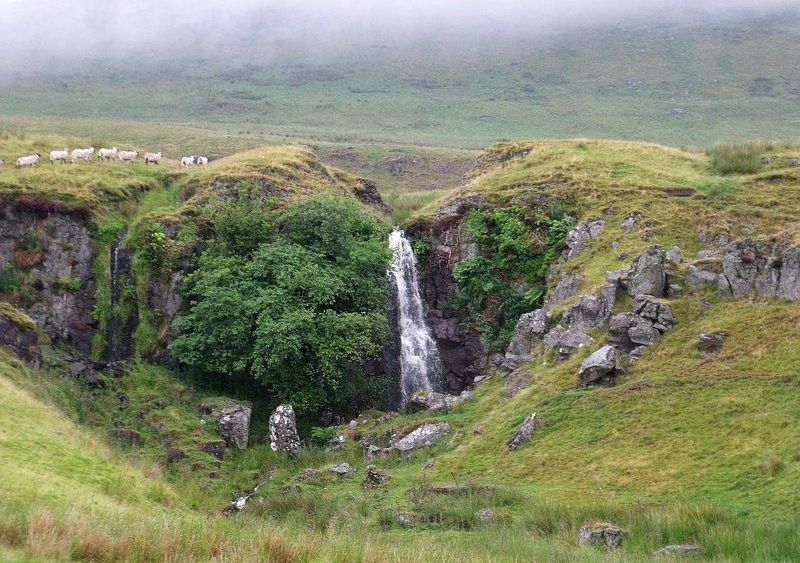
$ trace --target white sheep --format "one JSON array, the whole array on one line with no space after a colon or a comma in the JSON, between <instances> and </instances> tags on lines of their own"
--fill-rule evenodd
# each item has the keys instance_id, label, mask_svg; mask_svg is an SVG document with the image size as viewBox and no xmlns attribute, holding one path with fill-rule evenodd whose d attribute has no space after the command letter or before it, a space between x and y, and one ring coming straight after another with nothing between
<instances>
[{"instance_id":1,"label":"white sheep","mask_svg":"<svg viewBox=\"0 0 800 563\"><path fill-rule=\"evenodd\" d=\"M5 160L1 158L0 159L0 167L5 165Z\"/></svg>"},{"instance_id":2,"label":"white sheep","mask_svg":"<svg viewBox=\"0 0 800 563\"><path fill-rule=\"evenodd\" d=\"M196 163L196 156L190 156L188 157L182 157L180 162L180 166L183 167L191 167L195 165Z\"/></svg>"},{"instance_id":3,"label":"white sheep","mask_svg":"<svg viewBox=\"0 0 800 563\"><path fill-rule=\"evenodd\" d=\"M196 157L196 162L198 166L203 166L208 164L208 158L204 156L200 156Z\"/></svg>"},{"instance_id":4,"label":"white sheep","mask_svg":"<svg viewBox=\"0 0 800 563\"><path fill-rule=\"evenodd\" d=\"M156 153L145 153L144 159L145 165L152 163L152 164L159 165L162 157L162 151Z\"/></svg>"},{"instance_id":5,"label":"white sheep","mask_svg":"<svg viewBox=\"0 0 800 563\"><path fill-rule=\"evenodd\" d=\"M65 148L61 151L51 151L50 156L50 161L52 165L59 160L62 164L67 164L67 159L69 155L69 151L68 148Z\"/></svg>"},{"instance_id":6,"label":"white sheep","mask_svg":"<svg viewBox=\"0 0 800 563\"><path fill-rule=\"evenodd\" d=\"M139 151L119 151L118 154L120 161L125 162L133 162L139 155Z\"/></svg>"},{"instance_id":7,"label":"white sheep","mask_svg":"<svg viewBox=\"0 0 800 563\"><path fill-rule=\"evenodd\" d=\"M86 161L90 161L96 150L92 147L84 149L74 149L71 154L71 160L74 164L77 160L82 159Z\"/></svg>"},{"instance_id":8,"label":"white sheep","mask_svg":"<svg viewBox=\"0 0 800 563\"><path fill-rule=\"evenodd\" d=\"M40 160L41 156L39 153L35 153L35 154L18 158L15 165L16 168L31 167L35 166L38 161Z\"/></svg>"},{"instance_id":9,"label":"white sheep","mask_svg":"<svg viewBox=\"0 0 800 563\"><path fill-rule=\"evenodd\" d=\"M99 151L98 158L103 161L112 160L110 161L115 161L118 153L118 147L114 147L110 149L106 148L101 148Z\"/></svg>"}]
</instances>

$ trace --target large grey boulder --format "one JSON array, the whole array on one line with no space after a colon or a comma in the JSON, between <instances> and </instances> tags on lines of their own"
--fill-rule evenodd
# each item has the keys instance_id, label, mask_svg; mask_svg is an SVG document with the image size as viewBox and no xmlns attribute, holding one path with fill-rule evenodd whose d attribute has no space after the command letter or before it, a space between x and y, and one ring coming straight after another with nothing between
<instances>
[{"instance_id":1,"label":"large grey boulder","mask_svg":"<svg viewBox=\"0 0 800 563\"><path fill-rule=\"evenodd\" d=\"M610 321L607 337L608 343L624 353L629 353L638 346L630 338L629 331L639 318L635 313L620 313L613 316Z\"/></svg>"},{"instance_id":2,"label":"large grey boulder","mask_svg":"<svg viewBox=\"0 0 800 563\"><path fill-rule=\"evenodd\" d=\"M546 350L557 350L560 359L566 359L578 350L594 343L594 339L586 333L584 329L578 328L565 328L564 326L558 325L548 332L543 339L544 345Z\"/></svg>"},{"instance_id":3,"label":"large grey boulder","mask_svg":"<svg viewBox=\"0 0 800 563\"><path fill-rule=\"evenodd\" d=\"M356 474L357 470L346 462L343 462L330 467L329 471L335 474L341 478L351 477Z\"/></svg>"},{"instance_id":4,"label":"large grey boulder","mask_svg":"<svg viewBox=\"0 0 800 563\"><path fill-rule=\"evenodd\" d=\"M579 223L573 230L569 231L566 237L566 243L568 248L566 252L566 259L569 260L581 254L592 240L599 238L605 228L605 222L599 219L585 223Z\"/></svg>"},{"instance_id":5,"label":"large grey boulder","mask_svg":"<svg viewBox=\"0 0 800 563\"><path fill-rule=\"evenodd\" d=\"M291 405L285 404L277 407L269 420L270 442L270 446L273 451L278 451L293 455L299 451L300 445L300 440L297 430L295 413Z\"/></svg>"},{"instance_id":6,"label":"large grey boulder","mask_svg":"<svg viewBox=\"0 0 800 563\"><path fill-rule=\"evenodd\" d=\"M649 295L644 295L636 298L634 304L634 312L641 317L650 321L654 324L655 328L659 330L662 334L673 327L677 322L674 314L670 306L666 303L661 302Z\"/></svg>"},{"instance_id":7,"label":"large grey boulder","mask_svg":"<svg viewBox=\"0 0 800 563\"><path fill-rule=\"evenodd\" d=\"M594 523L580 528L578 535L578 545L584 547L601 547L610 550L619 548L626 532L617 526L612 524L604 523Z\"/></svg>"},{"instance_id":8,"label":"large grey boulder","mask_svg":"<svg viewBox=\"0 0 800 563\"><path fill-rule=\"evenodd\" d=\"M201 404L200 412L209 416L217 421L219 433L229 447L235 447L239 449L246 449L249 441L249 427L252 410L251 403L226 399L222 401L213 401Z\"/></svg>"},{"instance_id":9,"label":"large grey boulder","mask_svg":"<svg viewBox=\"0 0 800 563\"><path fill-rule=\"evenodd\" d=\"M443 422L441 423L431 423L422 425L394 443L392 447L399 451L409 451L425 447L430 447L439 441L450 432L450 424Z\"/></svg>"},{"instance_id":10,"label":"large grey boulder","mask_svg":"<svg viewBox=\"0 0 800 563\"><path fill-rule=\"evenodd\" d=\"M627 287L629 294L633 297L641 295L651 295L655 297L660 297L664 296L666 285L666 273L665 266L666 254L662 246L658 245L653 245L647 249L638 259L631 272L627 281Z\"/></svg>"},{"instance_id":11,"label":"large grey boulder","mask_svg":"<svg viewBox=\"0 0 800 563\"><path fill-rule=\"evenodd\" d=\"M623 373L619 351L612 346L606 345L601 348L584 360L581 366L579 374L581 384L585 386L609 383L613 382L616 376Z\"/></svg>"},{"instance_id":12,"label":"large grey boulder","mask_svg":"<svg viewBox=\"0 0 800 563\"><path fill-rule=\"evenodd\" d=\"M537 416L535 412L525 419L518 429L517 429L508 442L508 450L513 451L530 442L537 427Z\"/></svg>"},{"instance_id":13,"label":"large grey boulder","mask_svg":"<svg viewBox=\"0 0 800 563\"><path fill-rule=\"evenodd\" d=\"M611 316L611 312L614 306L616 298L616 285L612 285L603 286L597 295L584 295L579 298L574 305L565 312L562 322L571 328L600 328L607 325Z\"/></svg>"},{"instance_id":14,"label":"large grey boulder","mask_svg":"<svg viewBox=\"0 0 800 563\"><path fill-rule=\"evenodd\" d=\"M369 489L377 487L386 483L390 480L390 476L388 472L382 469L372 466L368 466L365 470L365 478L362 483L362 487Z\"/></svg>"},{"instance_id":15,"label":"large grey boulder","mask_svg":"<svg viewBox=\"0 0 800 563\"><path fill-rule=\"evenodd\" d=\"M536 344L541 341L549 327L550 317L544 309L540 309L522 315L517 323L514 334L506 351L502 365L503 369L509 372L533 360L533 350Z\"/></svg>"}]
</instances>

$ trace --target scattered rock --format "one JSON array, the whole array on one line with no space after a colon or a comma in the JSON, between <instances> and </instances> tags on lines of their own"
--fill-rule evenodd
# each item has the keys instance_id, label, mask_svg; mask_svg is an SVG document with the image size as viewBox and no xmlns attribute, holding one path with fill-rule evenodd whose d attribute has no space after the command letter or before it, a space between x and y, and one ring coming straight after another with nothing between
<instances>
[{"instance_id":1,"label":"scattered rock","mask_svg":"<svg viewBox=\"0 0 800 563\"><path fill-rule=\"evenodd\" d=\"M435 459L431 458L423 464L422 468L423 470L427 470L433 467L435 463Z\"/></svg>"},{"instance_id":2,"label":"scattered rock","mask_svg":"<svg viewBox=\"0 0 800 563\"><path fill-rule=\"evenodd\" d=\"M682 261L682 250L677 246L672 247L666 254L666 259L670 262L677 264Z\"/></svg>"},{"instance_id":3,"label":"scattered rock","mask_svg":"<svg viewBox=\"0 0 800 563\"><path fill-rule=\"evenodd\" d=\"M526 418L514 434L513 434L508 443L508 449L511 451L515 451L520 447L530 442L537 427L537 416L535 412Z\"/></svg>"},{"instance_id":4,"label":"scattered rock","mask_svg":"<svg viewBox=\"0 0 800 563\"><path fill-rule=\"evenodd\" d=\"M566 254L566 260L570 260L583 252L587 246L589 242L600 237L605 228L605 222L599 219L585 223L579 223L576 228L568 232L566 239L566 243L568 248Z\"/></svg>"},{"instance_id":5,"label":"scattered rock","mask_svg":"<svg viewBox=\"0 0 800 563\"><path fill-rule=\"evenodd\" d=\"M6 317L0 309L0 348L7 347L22 360L30 364L37 366L41 364L42 357L39 345L38 335L35 331L35 326L32 321L28 324L19 323L10 317Z\"/></svg>"},{"instance_id":6,"label":"scattered rock","mask_svg":"<svg viewBox=\"0 0 800 563\"><path fill-rule=\"evenodd\" d=\"M425 424L417 428L393 444L393 448L400 451L409 451L415 449L432 446L450 432L450 424L443 422L441 423L433 423Z\"/></svg>"},{"instance_id":7,"label":"scattered rock","mask_svg":"<svg viewBox=\"0 0 800 563\"><path fill-rule=\"evenodd\" d=\"M650 295L656 297L663 297L665 292L666 284L666 273L664 265L666 258L666 254L663 248L659 245L653 245L648 248L638 259L631 272L627 284L628 293L633 297L641 295Z\"/></svg>"},{"instance_id":8,"label":"scattered rock","mask_svg":"<svg viewBox=\"0 0 800 563\"><path fill-rule=\"evenodd\" d=\"M752 293L763 296L782 298L794 301L800 300L800 248L795 247L784 250L748 239L730 246L722 261L722 271L718 280L718 293L725 297L740 298Z\"/></svg>"},{"instance_id":9,"label":"scattered rock","mask_svg":"<svg viewBox=\"0 0 800 563\"><path fill-rule=\"evenodd\" d=\"M340 435L335 436L328 441L328 446L332 451L336 451L340 450L343 445L348 441L348 437L342 434L338 434Z\"/></svg>"},{"instance_id":10,"label":"scattered rock","mask_svg":"<svg viewBox=\"0 0 800 563\"><path fill-rule=\"evenodd\" d=\"M800 160L796 159L792 159L788 162L788 166L792 168L795 168L800 167Z\"/></svg>"},{"instance_id":11,"label":"scattered rock","mask_svg":"<svg viewBox=\"0 0 800 563\"><path fill-rule=\"evenodd\" d=\"M391 452L390 448L382 448L377 446L372 443L365 448L364 452L365 458L369 461L380 458L384 458L388 456Z\"/></svg>"},{"instance_id":12,"label":"scattered rock","mask_svg":"<svg viewBox=\"0 0 800 563\"><path fill-rule=\"evenodd\" d=\"M585 332L585 330L578 328L568 328L558 325L545 335L544 340L544 345L546 350L557 350L559 355L559 359L564 360L580 349L594 343L594 339Z\"/></svg>"},{"instance_id":13,"label":"scattered rock","mask_svg":"<svg viewBox=\"0 0 800 563\"><path fill-rule=\"evenodd\" d=\"M223 441L215 441L202 444L199 447L200 450L211 455L217 459L221 461L224 457L226 448L226 443Z\"/></svg>"},{"instance_id":14,"label":"scattered rock","mask_svg":"<svg viewBox=\"0 0 800 563\"><path fill-rule=\"evenodd\" d=\"M297 453L300 447L300 440L297 430L295 413L291 405L285 404L277 407L269 420L270 442L270 446L273 451L278 451L293 455Z\"/></svg>"},{"instance_id":15,"label":"scattered rock","mask_svg":"<svg viewBox=\"0 0 800 563\"><path fill-rule=\"evenodd\" d=\"M472 393L466 389L459 395L452 395L429 391L418 391L410 398L406 406L407 412L420 412L424 411L433 412L445 411L448 412L461 403L473 399Z\"/></svg>"},{"instance_id":16,"label":"scattered rock","mask_svg":"<svg viewBox=\"0 0 800 563\"><path fill-rule=\"evenodd\" d=\"M684 294L684 288L678 284L670 283L667 288L666 296L671 299L676 299L682 297Z\"/></svg>"},{"instance_id":17,"label":"scattered rock","mask_svg":"<svg viewBox=\"0 0 800 563\"><path fill-rule=\"evenodd\" d=\"M356 474L357 470L345 462L332 466L330 469L331 472L337 475L341 478L350 477Z\"/></svg>"},{"instance_id":18,"label":"scattered rock","mask_svg":"<svg viewBox=\"0 0 800 563\"><path fill-rule=\"evenodd\" d=\"M249 438L249 426L252 410L251 404L247 402L240 402L226 399L221 402L212 402L200 404L200 412L210 416L218 422L218 430L228 446L246 450Z\"/></svg>"},{"instance_id":19,"label":"scattered rock","mask_svg":"<svg viewBox=\"0 0 800 563\"><path fill-rule=\"evenodd\" d=\"M584 360L581 366L579 375L581 384L585 386L612 383L617 376L624 372L622 368L619 351L612 346L606 345L601 348Z\"/></svg>"},{"instance_id":20,"label":"scattered rock","mask_svg":"<svg viewBox=\"0 0 800 563\"><path fill-rule=\"evenodd\" d=\"M717 352L722 349L724 342L727 337L727 333L722 332L701 333L697 346L697 348L700 352L709 353Z\"/></svg>"},{"instance_id":21,"label":"scattered rock","mask_svg":"<svg viewBox=\"0 0 800 563\"><path fill-rule=\"evenodd\" d=\"M550 317L544 309L540 309L522 315L517 323L514 334L507 349L502 366L505 371L510 372L533 360L533 350L536 344L541 341L550 324Z\"/></svg>"},{"instance_id":22,"label":"scattered rock","mask_svg":"<svg viewBox=\"0 0 800 563\"><path fill-rule=\"evenodd\" d=\"M478 511L477 515L480 522L485 525L491 523L494 519L494 510L491 508L485 508Z\"/></svg>"},{"instance_id":23,"label":"scattered rock","mask_svg":"<svg viewBox=\"0 0 800 563\"><path fill-rule=\"evenodd\" d=\"M181 449L176 447L168 447L166 457L168 463L174 463L180 461L186 457L185 451Z\"/></svg>"},{"instance_id":24,"label":"scattered rock","mask_svg":"<svg viewBox=\"0 0 800 563\"><path fill-rule=\"evenodd\" d=\"M386 471L372 466L368 466L365 471L365 478L361 485L365 488L374 488L387 483L390 479L390 474Z\"/></svg>"},{"instance_id":25,"label":"scattered rock","mask_svg":"<svg viewBox=\"0 0 800 563\"><path fill-rule=\"evenodd\" d=\"M399 526L406 528L412 527L415 523L415 518L412 514L402 513L396 516L396 521Z\"/></svg>"},{"instance_id":26,"label":"scattered rock","mask_svg":"<svg viewBox=\"0 0 800 563\"><path fill-rule=\"evenodd\" d=\"M507 398L512 398L529 384L532 378L532 373L528 370L518 370L510 375L506 383L505 396Z\"/></svg>"},{"instance_id":27,"label":"scattered rock","mask_svg":"<svg viewBox=\"0 0 800 563\"><path fill-rule=\"evenodd\" d=\"M320 475L318 470L311 468L306 468L294 478L297 481L302 481L318 479Z\"/></svg>"},{"instance_id":28,"label":"scattered rock","mask_svg":"<svg viewBox=\"0 0 800 563\"><path fill-rule=\"evenodd\" d=\"M578 545L584 547L592 546L593 547L601 547L610 550L619 548L626 533L620 528L612 524L602 523L595 523L593 524L584 526L580 528L578 535Z\"/></svg>"},{"instance_id":29,"label":"scattered rock","mask_svg":"<svg viewBox=\"0 0 800 563\"><path fill-rule=\"evenodd\" d=\"M637 228L639 222L642 218L641 213L635 212L627 215L623 222L620 224L620 228L624 230L632 230Z\"/></svg>"},{"instance_id":30,"label":"scattered rock","mask_svg":"<svg viewBox=\"0 0 800 563\"><path fill-rule=\"evenodd\" d=\"M659 557L683 556L690 555L695 555L700 553L701 549L700 546L688 544L679 544L675 545L668 545L654 552L654 556Z\"/></svg>"}]
</instances>

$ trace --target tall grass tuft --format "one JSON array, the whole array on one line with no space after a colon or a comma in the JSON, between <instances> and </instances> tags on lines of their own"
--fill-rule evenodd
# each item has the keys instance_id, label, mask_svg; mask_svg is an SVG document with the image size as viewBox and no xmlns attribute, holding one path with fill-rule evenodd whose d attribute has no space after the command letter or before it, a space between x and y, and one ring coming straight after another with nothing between
<instances>
[{"instance_id":1,"label":"tall grass tuft","mask_svg":"<svg viewBox=\"0 0 800 563\"><path fill-rule=\"evenodd\" d=\"M750 174L758 172L762 167L761 157L765 152L774 150L774 144L761 141L752 141L744 143L721 143L705 151L710 159L711 167L720 174L724 175L733 174Z\"/></svg>"}]
</instances>

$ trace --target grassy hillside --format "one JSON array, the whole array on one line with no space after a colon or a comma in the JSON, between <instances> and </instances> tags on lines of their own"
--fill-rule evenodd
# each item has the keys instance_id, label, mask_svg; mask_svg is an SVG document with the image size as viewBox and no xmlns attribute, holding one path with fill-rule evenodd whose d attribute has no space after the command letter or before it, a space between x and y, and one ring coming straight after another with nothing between
<instances>
[{"instance_id":1,"label":"grassy hillside","mask_svg":"<svg viewBox=\"0 0 800 563\"><path fill-rule=\"evenodd\" d=\"M559 138L581 136L643 139L678 145L706 145L722 139L796 138L799 73L790 56L800 31L796 17L782 14L754 21L701 21L691 25L656 24L579 30L561 35L512 40L495 37L440 38L407 43L351 43L322 57L287 51L276 57L257 43L244 51L189 61L165 61L156 67L118 69L95 63L91 69L0 85L0 115L127 119L155 122L209 123L224 124L240 135L269 135L321 141L366 144L386 142L478 148L505 138Z\"/></svg>"},{"instance_id":2,"label":"grassy hillside","mask_svg":"<svg viewBox=\"0 0 800 563\"><path fill-rule=\"evenodd\" d=\"M800 473L799 353L800 304L771 300L723 300L708 290L670 300L679 323L611 388L579 389L577 372L586 350L561 363L548 354L523 368L532 381L512 399L505 396L506 379L497 376L475 388L475 399L446 414L382 416L367 412L358 424L335 429L351 438L338 452L309 441L297 457L288 459L269 450L265 425L268 409L257 403L250 448L215 461L196 446L217 436L199 422L197 405L220 389L135 360L124 376L97 390L61 377L66 368L45 354L47 369L32 372L4 354L0 359L0 471L13 477L1 483L0 555L7 558L159 559L172 550L198 560L231 560L273 556L275 560L407 561L651 561L653 551L669 543L698 543L703 549L700 559L719 561L788 561L800 559L797 480ZM496 208L515 204L530 210L544 202L562 201L578 219L604 218L607 230L567 267L585 273L584 294L602 284L605 271L620 269L650 244L678 245L692 258L707 239L753 237L798 242L800 148L784 144L754 144L697 152L644 143L577 140L506 143L483 152L468 183L423 204L408 225L431 223L441 205L477 195ZM274 187L305 193L354 188L353 180L317 160L305 149L276 148L255 150L185 174L164 166L171 184L144 192L122 217L133 226L170 217L191 222L204 194L224 194L225 183L268 176ZM398 452L368 462L360 439L386 440L389 432L402 432L435 420L449 422L452 431L441 443L408 456ZM576 547L577 528L591 521L611 521L631 532L619 552L610 554ZM523 419L534 411L544 421L529 445L510 453L506 442ZM695 350L700 331L727 331L724 350L710 357ZM243 513L221 518L235 492L260 488ZM367 464L386 469L392 477L386 485L369 490L361 486ZM124 446L111 438L119 428L139 432L141 443ZM358 469L355 478L338 478L328 468L345 460ZM189 454L177 464L166 463L165 444L177 444ZM640 229L622 230L619 224L634 211L643 214ZM746 173L731 173L730 161L745 163ZM16 179L32 171L5 171ZM631 305L624 299L616 306L621 312ZM46 173L79 174L69 168ZM122 216L107 214L105 226ZM120 410L120 392L130 405Z\"/></svg>"}]
</instances>

